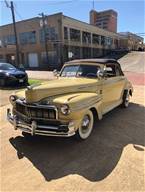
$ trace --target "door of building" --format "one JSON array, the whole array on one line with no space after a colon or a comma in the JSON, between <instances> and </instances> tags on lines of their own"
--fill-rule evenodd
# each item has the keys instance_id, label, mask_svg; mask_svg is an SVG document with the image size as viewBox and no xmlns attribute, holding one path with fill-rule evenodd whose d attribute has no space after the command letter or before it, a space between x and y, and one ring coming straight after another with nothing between
<instances>
[{"instance_id":1,"label":"door of building","mask_svg":"<svg viewBox=\"0 0 145 192\"><path fill-rule=\"evenodd\" d=\"M34 67L38 67L39 66L38 63L38 57L37 53L29 53L28 56L29 67L33 67L32 68Z\"/></svg>"}]
</instances>

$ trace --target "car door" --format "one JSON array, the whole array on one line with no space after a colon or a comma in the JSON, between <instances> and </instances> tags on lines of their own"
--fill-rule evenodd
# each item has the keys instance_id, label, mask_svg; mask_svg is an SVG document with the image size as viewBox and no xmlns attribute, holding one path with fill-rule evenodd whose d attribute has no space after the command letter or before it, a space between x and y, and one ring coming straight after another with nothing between
<instances>
[{"instance_id":1,"label":"car door","mask_svg":"<svg viewBox=\"0 0 145 192\"><path fill-rule=\"evenodd\" d=\"M125 78L118 64L116 63L112 63L110 64L106 64L105 69L105 75L102 86L103 102L103 113L105 113L109 111L121 103L122 97L122 92L124 88L125 82Z\"/></svg>"}]
</instances>

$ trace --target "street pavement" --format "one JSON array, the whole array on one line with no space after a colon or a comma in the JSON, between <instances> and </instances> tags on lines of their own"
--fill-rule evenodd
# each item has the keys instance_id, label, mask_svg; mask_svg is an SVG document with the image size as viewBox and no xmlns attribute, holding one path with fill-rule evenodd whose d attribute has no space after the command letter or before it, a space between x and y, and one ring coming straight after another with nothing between
<instances>
[{"instance_id":1,"label":"street pavement","mask_svg":"<svg viewBox=\"0 0 145 192\"><path fill-rule=\"evenodd\" d=\"M85 142L77 142L72 138L67 138L33 137L24 137L20 131L14 131L12 126L6 121L6 111L8 100L8 96L11 91L1 90L1 97L3 97L1 104L1 159L1 191L15 192L32 191L45 191L50 192L54 191L61 192L82 191L84 192L121 191L125 192L138 191L136 192L145 191L144 164L145 136L145 120L144 81L140 80L138 82L139 77L143 78L145 73L144 69L145 63L144 57L145 53L133 52L119 60L126 75L127 74L131 73L131 76L134 88L134 93L129 108L125 109L117 108L104 116L103 120L98 122L95 127L91 136Z\"/></svg>"},{"instance_id":2,"label":"street pavement","mask_svg":"<svg viewBox=\"0 0 145 192\"><path fill-rule=\"evenodd\" d=\"M125 74L131 82L135 85L145 85L145 52L132 52L128 54L120 59L119 61L121 65L122 69L123 70Z\"/></svg>"}]
</instances>

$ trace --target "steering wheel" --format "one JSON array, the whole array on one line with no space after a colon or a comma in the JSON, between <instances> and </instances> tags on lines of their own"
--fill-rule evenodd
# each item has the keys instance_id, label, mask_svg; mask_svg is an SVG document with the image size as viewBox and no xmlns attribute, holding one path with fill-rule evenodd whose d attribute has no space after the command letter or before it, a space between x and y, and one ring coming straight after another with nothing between
<instances>
[{"instance_id":1,"label":"steering wheel","mask_svg":"<svg viewBox=\"0 0 145 192\"><path fill-rule=\"evenodd\" d=\"M85 76L88 77L96 77L98 76L94 73L89 73Z\"/></svg>"}]
</instances>

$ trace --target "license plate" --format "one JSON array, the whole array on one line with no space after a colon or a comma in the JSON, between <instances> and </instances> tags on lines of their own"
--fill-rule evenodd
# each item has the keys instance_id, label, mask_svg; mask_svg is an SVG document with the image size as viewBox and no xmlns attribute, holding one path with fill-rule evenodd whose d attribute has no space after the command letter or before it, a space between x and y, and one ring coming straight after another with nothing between
<instances>
[{"instance_id":1,"label":"license plate","mask_svg":"<svg viewBox=\"0 0 145 192\"><path fill-rule=\"evenodd\" d=\"M20 79L19 82L22 83L25 81L22 79Z\"/></svg>"}]
</instances>

